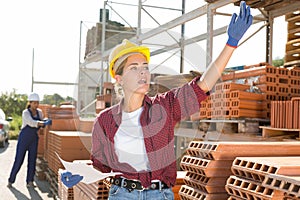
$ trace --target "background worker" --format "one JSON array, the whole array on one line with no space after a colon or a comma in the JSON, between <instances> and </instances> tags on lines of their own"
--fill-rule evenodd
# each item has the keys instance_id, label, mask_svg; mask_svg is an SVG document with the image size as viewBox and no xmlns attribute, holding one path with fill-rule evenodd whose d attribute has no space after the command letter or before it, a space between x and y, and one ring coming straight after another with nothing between
<instances>
[{"instance_id":1,"label":"background worker","mask_svg":"<svg viewBox=\"0 0 300 200\"><path fill-rule=\"evenodd\" d=\"M43 120L43 115L42 111L38 108L40 99L38 93L31 93L28 97L28 104L26 109L22 113L22 125L21 130L19 135L15 159L8 181L8 185L9 189L15 181L18 173L23 163L26 152L28 151L28 158L27 175L26 182L28 187L32 187L36 186L33 183L36 165L37 152L38 142L38 129L47 125L51 124L51 120Z\"/></svg>"}]
</instances>

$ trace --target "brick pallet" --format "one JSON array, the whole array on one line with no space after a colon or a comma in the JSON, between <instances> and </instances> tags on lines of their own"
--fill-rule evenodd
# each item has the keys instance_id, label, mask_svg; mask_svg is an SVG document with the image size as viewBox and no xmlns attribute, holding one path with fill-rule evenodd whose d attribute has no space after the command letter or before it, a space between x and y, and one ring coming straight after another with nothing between
<instances>
[{"instance_id":1,"label":"brick pallet","mask_svg":"<svg viewBox=\"0 0 300 200\"><path fill-rule=\"evenodd\" d=\"M262 136L264 137L268 137L289 136L292 138L300 138L300 114L299 116L300 110L300 97L294 97L289 101L272 101L271 104L271 126L269 127L263 126L259 127L262 128Z\"/></svg>"},{"instance_id":2,"label":"brick pallet","mask_svg":"<svg viewBox=\"0 0 300 200\"><path fill-rule=\"evenodd\" d=\"M300 145L296 143L278 142L217 142L191 141L186 151L187 155L182 158L180 165L187 173L184 179L185 185L182 186L179 192L180 197L185 200L192 199L216 199L220 200L230 198L225 189L226 182L232 173L231 170L232 163L236 157L241 156L295 156L299 155Z\"/></svg>"}]
</instances>

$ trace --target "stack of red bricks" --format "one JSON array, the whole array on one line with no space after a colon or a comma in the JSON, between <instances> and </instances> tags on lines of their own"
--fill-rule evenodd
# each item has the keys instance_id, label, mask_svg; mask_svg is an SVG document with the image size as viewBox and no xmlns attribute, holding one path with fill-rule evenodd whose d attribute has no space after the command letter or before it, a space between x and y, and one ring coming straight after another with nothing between
<instances>
[{"instance_id":1,"label":"stack of red bricks","mask_svg":"<svg viewBox=\"0 0 300 200\"><path fill-rule=\"evenodd\" d=\"M223 82L216 84L214 93L205 101L201 104L200 113L200 119L223 118L238 118L242 117L249 118L264 118L271 119L271 101L280 100L289 100L293 97L300 96L300 69L296 68L281 68L272 66L267 63L260 63L260 64L249 66L245 66L243 70L226 73L222 76Z\"/></svg>"},{"instance_id":2,"label":"stack of red bricks","mask_svg":"<svg viewBox=\"0 0 300 200\"><path fill-rule=\"evenodd\" d=\"M300 145L296 143L278 142L218 142L196 141L192 141L187 149L187 154L182 159L180 165L183 170L187 173L184 179L185 185L182 185L179 194L182 200L206 199L207 200L224 200L229 198L234 199L250 199L252 198L238 197L238 191L234 193L235 188L228 186L232 183L231 179L227 181L233 175L231 170L233 161L238 157L270 157L274 160L281 160L283 159L278 157L289 156L295 156L299 155ZM291 165L290 169L295 169L294 165L299 168L300 164L295 164L295 160L286 165ZM246 170L237 174L240 176L243 172L249 174ZM264 165L260 165L261 169L265 170ZM225 186L230 189L226 190ZM257 164L255 168L259 168ZM233 183L237 185L239 183Z\"/></svg>"},{"instance_id":3,"label":"stack of red bricks","mask_svg":"<svg viewBox=\"0 0 300 200\"><path fill-rule=\"evenodd\" d=\"M45 154L45 157L48 164L48 174L47 181L50 183L51 187L50 189L52 190L54 194L61 195L61 199L73 199L73 190L69 190L63 187L59 188L63 190L56 189L58 188L59 170L64 168L62 164L57 156L57 154L64 160L71 162L78 159L82 160L86 160L90 158L91 140L91 134L84 133L77 131L49 131L47 138L47 150Z\"/></svg>"},{"instance_id":4,"label":"stack of red bricks","mask_svg":"<svg viewBox=\"0 0 300 200\"><path fill-rule=\"evenodd\" d=\"M300 129L300 97L295 97L291 98L291 101L272 101L271 104L271 127L274 128L296 129Z\"/></svg>"},{"instance_id":5,"label":"stack of red bricks","mask_svg":"<svg viewBox=\"0 0 300 200\"><path fill-rule=\"evenodd\" d=\"M285 64L283 65L288 66L292 66L297 65L295 66L300 66L300 45L299 47L300 39L300 10L297 11L286 15L285 18L288 24L288 36L286 45Z\"/></svg>"},{"instance_id":6,"label":"stack of red bricks","mask_svg":"<svg viewBox=\"0 0 300 200\"><path fill-rule=\"evenodd\" d=\"M52 119L52 124L50 129L52 130L59 131L74 131L79 129L79 116L77 113L75 108L73 107L51 107L50 109L49 107L48 114L49 118Z\"/></svg>"},{"instance_id":7,"label":"stack of red bricks","mask_svg":"<svg viewBox=\"0 0 300 200\"><path fill-rule=\"evenodd\" d=\"M264 95L251 92L249 93L250 85L246 84L241 84L235 83L228 81L230 82L225 82L216 84L215 88L215 92L211 94L207 100L201 104L200 113L200 118L209 118L207 119L213 118L217 119L220 118L227 119L243 117L256 118L266 118L266 110L265 112L266 107L263 101L264 99Z\"/></svg>"}]
</instances>

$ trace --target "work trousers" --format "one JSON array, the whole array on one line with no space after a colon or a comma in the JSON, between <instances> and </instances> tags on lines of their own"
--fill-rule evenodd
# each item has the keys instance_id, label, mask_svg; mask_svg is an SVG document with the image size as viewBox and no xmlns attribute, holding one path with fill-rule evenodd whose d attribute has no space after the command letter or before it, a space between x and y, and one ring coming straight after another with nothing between
<instances>
[{"instance_id":1,"label":"work trousers","mask_svg":"<svg viewBox=\"0 0 300 200\"><path fill-rule=\"evenodd\" d=\"M25 155L28 150L28 158L27 175L26 182L28 183L33 181L35 173L36 163L37 154L38 140L38 136L37 132L38 130L39 129L30 127L28 125L22 129L19 135L16 153L15 160L8 180L10 183L14 183L16 179L17 174L19 171L23 163L25 156Z\"/></svg>"}]
</instances>

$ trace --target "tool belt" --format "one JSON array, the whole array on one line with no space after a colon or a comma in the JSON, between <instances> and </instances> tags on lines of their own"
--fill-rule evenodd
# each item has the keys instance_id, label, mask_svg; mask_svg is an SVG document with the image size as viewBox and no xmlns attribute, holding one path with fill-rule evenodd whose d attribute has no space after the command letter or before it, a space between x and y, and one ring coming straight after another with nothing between
<instances>
[{"instance_id":1,"label":"tool belt","mask_svg":"<svg viewBox=\"0 0 300 200\"><path fill-rule=\"evenodd\" d=\"M166 184L160 181L152 181L150 186L146 188L142 186L141 182L140 181L130 180L125 178L121 178L122 177L118 178L112 178L110 182L115 185L128 189L129 191L136 190L141 190L139 191L148 190L158 190L165 189L169 188Z\"/></svg>"}]
</instances>

